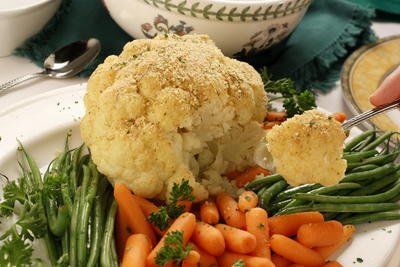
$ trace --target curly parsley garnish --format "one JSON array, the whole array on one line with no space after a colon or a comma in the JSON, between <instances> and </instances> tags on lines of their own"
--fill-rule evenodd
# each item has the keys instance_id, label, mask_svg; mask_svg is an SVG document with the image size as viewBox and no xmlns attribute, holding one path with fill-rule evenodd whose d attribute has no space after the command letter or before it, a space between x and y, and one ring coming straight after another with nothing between
<instances>
[{"instance_id":1,"label":"curly parsley garnish","mask_svg":"<svg viewBox=\"0 0 400 267\"><path fill-rule=\"evenodd\" d=\"M244 261L241 259L237 260L233 265L232 263L231 267L245 267Z\"/></svg>"},{"instance_id":2,"label":"curly parsley garnish","mask_svg":"<svg viewBox=\"0 0 400 267\"><path fill-rule=\"evenodd\" d=\"M181 184L174 183L172 189L170 193L169 204L166 206L161 206L159 211L151 213L148 219L153 225L157 227L162 231L168 228L170 223L171 219L175 219L181 215L184 211L186 205L179 204L180 201L194 201L194 196L192 195L193 189L189 184L189 180L182 180Z\"/></svg>"},{"instance_id":3,"label":"curly parsley garnish","mask_svg":"<svg viewBox=\"0 0 400 267\"><path fill-rule=\"evenodd\" d=\"M158 266L163 266L167 264L171 261L177 265L184 259L188 256L192 247L192 244L186 245L184 244L184 240L182 231L173 231L167 233L164 239L164 245L158 252L155 258L155 261Z\"/></svg>"},{"instance_id":4,"label":"curly parsley garnish","mask_svg":"<svg viewBox=\"0 0 400 267\"><path fill-rule=\"evenodd\" d=\"M266 92L277 96L269 99L269 103L275 100L283 100L283 105L289 118L297 114L302 114L304 111L312 109L316 107L316 100L314 95L308 90L302 91L296 90L294 84L293 80L286 78L273 81L268 73L265 67L261 70L261 76L264 83L264 88Z\"/></svg>"}]
</instances>

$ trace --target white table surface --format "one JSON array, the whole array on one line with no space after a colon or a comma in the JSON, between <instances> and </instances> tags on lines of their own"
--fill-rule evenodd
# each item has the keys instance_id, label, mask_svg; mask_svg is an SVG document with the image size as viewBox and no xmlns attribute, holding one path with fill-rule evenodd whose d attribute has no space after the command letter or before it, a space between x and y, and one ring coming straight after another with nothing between
<instances>
[{"instance_id":1,"label":"white table surface","mask_svg":"<svg viewBox=\"0 0 400 267\"><path fill-rule=\"evenodd\" d=\"M0 110L7 108L7 106L34 95L46 92L50 90L85 82L87 81L87 79L81 78L74 78L62 80L57 80L40 78L38 79L32 80L19 85L13 89L5 92L0 92ZM40 68L33 64L28 59L12 56L0 58L0 83L2 83L23 75L40 71ZM331 112L342 111L348 114L352 114L344 102L341 90L340 84L338 81L334 88L327 93L326 94L318 93L317 103L321 107ZM373 27L377 35L381 38L392 35L400 34L400 23L374 22ZM400 267L400 243L390 263L387 267Z\"/></svg>"}]
</instances>

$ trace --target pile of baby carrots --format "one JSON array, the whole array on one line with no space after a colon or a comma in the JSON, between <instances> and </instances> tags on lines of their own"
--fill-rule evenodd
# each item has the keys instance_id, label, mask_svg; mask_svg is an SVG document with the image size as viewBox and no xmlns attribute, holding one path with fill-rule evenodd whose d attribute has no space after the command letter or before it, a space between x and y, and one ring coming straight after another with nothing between
<instances>
[{"instance_id":1,"label":"pile of baby carrots","mask_svg":"<svg viewBox=\"0 0 400 267\"><path fill-rule=\"evenodd\" d=\"M237 201L225 193L218 194L215 198L208 199L190 211L191 205L187 205L187 210L171 223L169 228L162 233L146 219L153 212L157 212L159 208L151 202L133 194L122 182L114 185L114 196L118 204L115 232L117 251L123 267L132 266L138 267L157 266L155 259L159 251L165 244L165 240L168 235L178 231L182 233L184 245L189 244L191 249L187 254L177 265L171 260L166 266L214 266L229 267L236 263L234 266L267 267L315 267L319 266L330 267L343 266L335 261L326 261L337 249L351 237L355 229L352 225L343 225L338 221L324 221L323 215L318 212L306 212L270 217L264 209L257 207L258 203L257 195L251 191L244 191Z\"/></svg>"}]
</instances>

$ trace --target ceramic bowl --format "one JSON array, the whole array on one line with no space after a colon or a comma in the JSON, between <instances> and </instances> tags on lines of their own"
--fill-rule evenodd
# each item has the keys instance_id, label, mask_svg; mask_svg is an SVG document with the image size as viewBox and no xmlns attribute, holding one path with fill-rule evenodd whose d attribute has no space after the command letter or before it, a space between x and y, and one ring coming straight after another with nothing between
<instances>
[{"instance_id":1,"label":"ceramic bowl","mask_svg":"<svg viewBox=\"0 0 400 267\"><path fill-rule=\"evenodd\" d=\"M42 29L42 28L55 13L60 5L61 0L27 0L23 1L19 0L0 0L3 1L16 1L10 4L4 3L0 4L0 34L1 38L0 53L0 57L10 55L14 49L21 45L27 39Z\"/></svg>"},{"instance_id":2,"label":"ceramic bowl","mask_svg":"<svg viewBox=\"0 0 400 267\"><path fill-rule=\"evenodd\" d=\"M113 19L129 34L135 38L152 38L159 34L172 33L179 35L194 33L208 34L227 56L246 56L263 50L279 42L290 34L303 17L312 0L103 0Z\"/></svg>"}]
</instances>

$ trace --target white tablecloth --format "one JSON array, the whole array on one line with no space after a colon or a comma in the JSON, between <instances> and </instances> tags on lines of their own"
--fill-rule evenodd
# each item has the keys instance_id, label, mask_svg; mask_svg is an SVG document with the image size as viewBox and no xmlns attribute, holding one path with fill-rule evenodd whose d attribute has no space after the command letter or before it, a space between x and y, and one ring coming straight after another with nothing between
<instances>
[{"instance_id":1,"label":"white tablecloth","mask_svg":"<svg viewBox=\"0 0 400 267\"><path fill-rule=\"evenodd\" d=\"M63 80L57 80L41 78L26 82L6 92L0 92L0 110L7 108L7 106L29 97L54 89L85 82L88 79L78 78L74 78ZM0 83L2 83L23 75L40 71L40 68L34 65L27 59L13 56L0 58ZM317 104L321 107L331 112L342 111L348 114L351 114L343 99L340 85L338 81L336 85L328 94L318 94ZM397 34L400 34L400 23L374 22L373 27L376 33L380 38ZM400 243L391 262L387 267L399 267L400 263ZM0 125L0 128L5 126Z\"/></svg>"}]
</instances>

